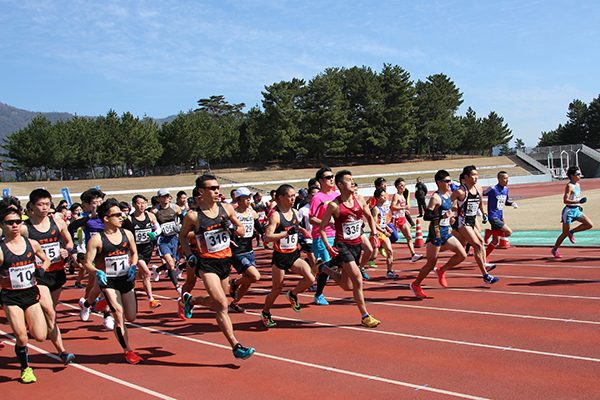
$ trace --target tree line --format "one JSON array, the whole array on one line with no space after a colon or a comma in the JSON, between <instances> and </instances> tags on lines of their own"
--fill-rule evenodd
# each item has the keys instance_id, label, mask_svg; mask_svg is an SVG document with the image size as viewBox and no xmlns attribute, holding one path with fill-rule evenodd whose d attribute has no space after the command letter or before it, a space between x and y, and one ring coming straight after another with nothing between
<instances>
[{"instance_id":1,"label":"tree line","mask_svg":"<svg viewBox=\"0 0 600 400\"><path fill-rule=\"evenodd\" d=\"M96 177L98 168L110 171L119 169L145 171L154 166L185 165L198 165L202 162L214 163L225 162L261 163L277 160L284 162L322 161L329 156L337 156L392 161L406 155L433 156L461 153L490 155L494 147L507 146L513 135L504 119L493 111L483 118L478 117L473 109L468 108L465 116L457 115L463 95L453 81L444 74L431 75L423 81L412 82L409 73L400 67L385 63L379 74L368 67L328 68L307 82L297 78L265 86L261 103L243 112L245 104L230 104L221 96L199 99L197 109L180 112L174 120L158 126L151 118L139 118L126 111L119 117L114 110L96 118L78 117L53 124L40 115L26 127L9 135L2 146L5 150L4 158L23 171L60 171L60 179L71 169L88 169L92 178Z\"/></svg>"},{"instance_id":2,"label":"tree line","mask_svg":"<svg viewBox=\"0 0 600 400\"><path fill-rule=\"evenodd\" d=\"M600 95L588 104L578 99L573 100L569 105L567 115L568 120L565 124L561 124L554 130L547 132L542 132L538 146L551 146L582 143L592 148L596 149L600 148Z\"/></svg>"}]
</instances>

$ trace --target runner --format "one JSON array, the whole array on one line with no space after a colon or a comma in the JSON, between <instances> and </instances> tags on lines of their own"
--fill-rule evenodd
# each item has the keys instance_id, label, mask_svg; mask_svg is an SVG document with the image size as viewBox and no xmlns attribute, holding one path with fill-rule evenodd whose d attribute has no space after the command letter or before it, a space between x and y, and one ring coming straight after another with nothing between
<instances>
[{"instance_id":1,"label":"runner","mask_svg":"<svg viewBox=\"0 0 600 400\"><path fill-rule=\"evenodd\" d=\"M430 221L429 230L426 246L426 254L427 262L421 269L416 280L411 283L409 287L417 297L425 298L426 296L422 289L421 284L433 268L437 276L442 277L439 282L446 288L445 275L446 271L462 262L466 257L466 252L459 240L450 233L450 229L454 219L452 208L452 203L449 191L452 180L446 170L439 170L435 175L435 181L437 186L437 190L431 197L427 208L425 209L424 220ZM440 249L452 251L454 254L441 268L434 268L439 255Z\"/></svg>"},{"instance_id":2,"label":"runner","mask_svg":"<svg viewBox=\"0 0 600 400\"><path fill-rule=\"evenodd\" d=\"M123 228L128 230L133 233L138 253L137 269L141 275L143 287L148 297L149 307L152 309L162 306L160 302L153 298L151 280L151 273L149 268L149 264L154 250L154 239L160 234L161 230L154 214L146 211L148 204L147 199L141 195L136 195L132 198L132 202L134 209L134 213L123 222Z\"/></svg>"},{"instance_id":3,"label":"runner","mask_svg":"<svg viewBox=\"0 0 600 400\"><path fill-rule=\"evenodd\" d=\"M259 221L263 227L263 232L266 225L267 220L266 217L266 213L267 209L265 204L262 200L262 194L259 190L253 195L254 202L252 205L253 209L257 212ZM257 235L257 243L258 247L264 247L266 244L263 233L263 235ZM262 243L260 242L262 238Z\"/></svg>"},{"instance_id":4,"label":"runner","mask_svg":"<svg viewBox=\"0 0 600 400\"><path fill-rule=\"evenodd\" d=\"M403 178L397 178L394 184L397 190L397 194L393 194L390 207L391 213L391 222L398 232L401 232L407 241L407 245L412 256L411 261L415 262L421 259L423 255L415 253L410 226L413 224L410 224L406 217L410 214L410 206L403 193L405 193L406 184Z\"/></svg>"},{"instance_id":5,"label":"runner","mask_svg":"<svg viewBox=\"0 0 600 400\"><path fill-rule=\"evenodd\" d=\"M375 206L371 208L371 213L376 223L377 231L372 231L379 236L377 241L380 243L381 249L386 250L381 254L385 254L387 267L386 279L395 279L399 276L393 272L393 250L392 250L390 238L394 232L391 227L387 225L388 213L384 208L385 204L388 200L388 197L383 186L375 190L373 197L376 201ZM397 235L395 239L397 240Z\"/></svg>"},{"instance_id":6,"label":"runner","mask_svg":"<svg viewBox=\"0 0 600 400\"><path fill-rule=\"evenodd\" d=\"M315 279L308 264L300 256L298 237L300 232L307 237L311 237L309 232L300 226L297 210L293 208L295 197L295 191L292 186L285 184L279 187L276 194L277 208L270 218L265 235L267 242L274 242L274 248L272 262L272 289L266 298L261 318L265 326L269 328L276 326L276 322L271 318L270 309L281 292L286 272L290 271L302 277L294 289L286 293L286 297L290 302L294 311L301 312L301 307L296 296L309 288Z\"/></svg>"},{"instance_id":7,"label":"runner","mask_svg":"<svg viewBox=\"0 0 600 400\"><path fill-rule=\"evenodd\" d=\"M157 244L160 256L165 264L159 267L153 268L153 276L155 281L157 281L160 273L165 270L173 285L181 297L181 290L178 284L178 272L175 268L175 264L178 242L178 234L181 228L180 219L182 216L181 208L177 205L171 203L171 197L170 192L166 189L160 189L157 194L160 205L152 209L160 226L161 232Z\"/></svg>"},{"instance_id":8,"label":"runner","mask_svg":"<svg viewBox=\"0 0 600 400\"><path fill-rule=\"evenodd\" d=\"M374 181L375 189L383 189L385 200L381 208L386 217L386 224L389 214L391 202L387 193L387 182L385 178L379 177ZM375 245L374 250L368 263L371 268L375 268L379 267L374 263L377 258L377 253L376 251L379 246L379 252L383 257L387 257L384 247ZM371 210L377 205L377 199L372 196L369 202L369 206ZM380 244L382 242L377 242Z\"/></svg>"},{"instance_id":9,"label":"runner","mask_svg":"<svg viewBox=\"0 0 600 400\"><path fill-rule=\"evenodd\" d=\"M472 245L474 251L475 259L480 270L485 283L492 284L497 282L498 278L491 275L487 272L485 264L485 252L483 239L480 233L475 226L478 209L483 209L482 192L481 188L477 185L478 177L478 173L474 165L464 167L460 180L464 179L464 184L454 191L451 196L453 204L458 204L459 201L463 202L459 208L457 205L458 215L458 230L463 239ZM447 287L444 271L436 270L441 285ZM487 215L484 215L484 222L486 222Z\"/></svg>"},{"instance_id":10,"label":"runner","mask_svg":"<svg viewBox=\"0 0 600 400\"><path fill-rule=\"evenodd\" d=\"M491 230L485 229L484 243L487 243L490 236L492 236L492 241L487 245L485 254L486 260L486 265L488 265L488 256L493 252L497 245L499 240L499 236L493 232L502 232L502 237L508 237L512 235L513 231L504 221L503 214L504 205L513 206L515 209L519 207L516 202L509 201L507 184L509 180L508 172L500 171L497 175L498 184L485 190L483 194L489 198L487 203L489 220L491 226ZM495 264L489 264L491 266L486 268L488 272L495 268Z\"/></svg>"},{"instance_id":11,"label":"runner","mask_svg":"<svg viewBox=\"0 0 600 400\"><path fill-rule=\"evenodd\" d=\"M122 228L123 217L117 199L111 198L100 205L97 210L98 215L104 223L104 229L89 240L84 263L85 268L91 276L96 276L98 284L104 294L115 320L114 333L124 352L125 358L129 364L137 364L143 361L141 357L134 353L129 344L125 321L134 322L137 312L137 303L134 288L134 283L138 258L135 240L132 233Z\"/></svg>"},{"instance_id":12,"label":"runner","mask_svg":"<svg viewBox=\"0 0 600 400\"><path fill-rule=\"evenodd\" d=\"M21 227L21 235L37 241L51 262L43 277L38 277L37 282L40 295L39 302L44 312L48 327L48 337L56 349L65 366L74 360L75 356L65 350L60 330L56 321L56 309L62 289L66 281L65 262L73 248L73 243L66 224L62 219L56 220L48 215L51 202L51 195L46 189L35 189L30 194L29 198L32 205L32 215ZM37 266L43 265L43 259L36 259Z\"/></svg>"},{"instance_id":13,"label":"runner","mask_svg":"<svg viewBox=\"0 0 600 400\"><path fill-rule=\"evenodd\" d=\"M180 240L182 248L190 266L195 268L195 274L202 279L207 290L209 298L201 296L195 298L188 292L183 293L182 298L184 303L183 316L187 319L191 318L194 304L208 305L216 311L216 321L232 348L235 358L247 359L254 353L255 349L242 346L233 334L233 327L228 312L228 301L226 295L230 268L232 264L232 254L230 246L230 223L235 226L234 234L242 238L245 232L244 227L237 218L233 209L230 205L220 202L220 187L215 177L211 175L202 175L196 179L196 187L202 197L197 204L198 208L196 212L190 211L186 216L180 235ZM198 248L199 258L192 254L186 235L191 231L195 232Z\"/></svg>"},{"instance_id":14,"label":"runner","mask_svg":"<svg viewBox=\"0 0 600 400\"><path fill-rule=\"evenodd\" d=\"M261 276L257 268L254 254L252 246L253 237L256 229L259 235L263 233L261 224L258 221L258 214L250 207L251 195L250 190L244 187L240 187L233 193L237 204L235 211L235 215L244 227L244 237L238 237L233 234L231 245L233 260L233 266L242 277L237 279L234 278L230 280L230 294L233 300L229 305L229 312L244 313L245 309L239 305L240 301L248 291L251 285L259 281Z\"/></svg>"},{"instance_id":15,"label":"runner","mask_svg":"<svg viewBox=\"0 0 600 400\"><path fill-rule=\"evenodd\" d=\"M189 209L189 206L187 200L187 193L182 190L177 192L176 199L176 203L180 208L182 212L182 215L185 216L185 215Z\"/></svg>"},{"instance_id":16,"label":"runner","mask_svg":"<svg viewBox=\"0 0 600 400\"><path fill-rule=\"evenodd\" d=\"M21 366L21 383L33 383L38 381L28 363L28 333L38 342L43 342L47 336L47 324L39 300L40 294L35 277L42 276L44 271L50 266L50 261L42 249L39 243L21 236L21 225L23 221L19 211L11 206L0 209L0 225L4 238L0 243L0 304L4 306L4 311L16 341L15 352ZM36 269L36 257L42 260L42 264Z\"/></svg>"},{"instance_id":17,"label":"runner","mask_svg":"<svg viewBox=\"0 0 600 400\"><path fill-rule=\"evenodd\" d=\"M344 170L335 173L335 183L340 192L339 197L329 203L319 228L320 236L324 243L326 243L328 253L333 257L332 264L342 263L342 273L332 270L329 266L323 265L322 272L328 275L346 291L353 291L354 299L361 315L361 325L368 327L375 327L380 324L380 321L371 316L367 311L363 293L363 281L358 265L362 248L362 239L361 239L363 216L365 217L372 232L376 232L377 226L364 199L354 197L354 182L350 171ZM333 248L328 242L326 230L332 217L334 218L335 230L335 239Z\"/></svg>"},{"instance_id":18,"label":"runner","mask_svg":"<svg viewBox=\"0 0 600 400\"><path fill-rule=\"evenodd\" d=\"M313 228L310 222L310 203L312 199L319 191L319 187L315 185L308 187L306 203L298 211L300 225L309 232L312 232ZM309 264L314 275L318 274L318 270L315 269L316 261L313 251L313 240L311 234L311 239L300 234L299 238L301 250L305 252L307 256L306 260ZM314 286L314 290L316 290L316 284L310 287Z\"/></svg>"},{"instance_id":19,"label":"runner","mask_svg":"<svg viewBox=\"0 0 600 400\"><path fill-rule=\"evenodd\" d=\"M321 223L321 219L325 213L328 204L340 194L335 190L334 175L330 167L324 166L318 170L315 176L320 186L320 191L315 194L310 203L309 214L309 220L313 228L311 234L313 241L313 251L316 261L315 269L323 263L327 263L332 259L327 250L327 245L333 246L335 238L335 227L331 222L326 228L326 241L321 238L319 231ZM317 276L317 287L313 300L318 305L329 305L323 294L323 291L329 277L325 274Z\"/></svg>"},{"instance_id":20,"label":"runner","mask_svg":"<svg viewBox=\"0 0 600 400\"><path fill-rule=\"evenodd\" d=\"M562 213L561 221L562 225L562 233L557 239L554 246L551 250L552 255L556 258L563 258L557 250L567 236L574 245L575 242L574 233L591 229L593 225L592 221L583 213L583 208L579 205L586 203L587 197L581 197L581 190L579 182L583 177L578 166L571 166L567 171L567 175L570 180L566 186L563 198L564 207ZM570 224L576 221L581 223L575 229L570 229Z\"/></svg>"},{"instance_id":21,"label":"runner","mask_svg":"<svg viewBox=\"0 0 600 400\"><path fill-rule=\"evenodd\" d=\"M415 197L417 201L418 205L418 209L419 213L418 218L423 217L424 211L426 207L426 203L425 201L428 190L426 184L422 182L421 177L417 177L416 181L415 190Z\"/></svg>"}]
</instances>

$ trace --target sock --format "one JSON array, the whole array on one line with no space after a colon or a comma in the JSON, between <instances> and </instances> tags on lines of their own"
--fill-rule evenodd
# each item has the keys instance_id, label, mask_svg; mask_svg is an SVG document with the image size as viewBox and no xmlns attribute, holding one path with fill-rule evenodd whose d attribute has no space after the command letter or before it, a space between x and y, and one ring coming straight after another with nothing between
<instances>
[{"instance_id":1,"label":"sock","mask_svg":"<svg viewBox=\"0 0 600 400\"><path fill-rule=\"evenodd\" d=\"M471 247L471 244L469 243L468 242L465 248L465 249L468 254Z\"/></svg>"},{"instance_id":2,"label":"sock","mask_svg":"<svg viewBox=\"0 0 600 400\"><path fill-rule=\"evenodd\" d=\"M573 229L569 230L569 232L572 236L574 234L573 230L571 230Z\"/></svg>"},{"instance_id":3,"label":"sock","mask_svg":"<svg viewBox=\"0 0 600 400\"><path fill-rule=\"evenodd\" d=\"M170 279L174 286L175 287L179 286L178 285L178 276L177 278L178 273L177 273L174 268L173 270L169 270L168 275Z\"/></svg>"},{"instance_id":4,"label":"sock","mask_svg":"<svg viewBox=\"0 0 600 400\"><path fill-rule=\"evenodd\" d=\"M22 371L23 370L27 368L28 368L28 357L27 346L21 347L17 345L15 345L15 352L20 363Z\"/></svg>"},{"instance_id":5,"label":"sock","mask_svg":"<svg viewBox=\"0 0 600 400\"><path fill-rule=\"evenodd\" d=\"M92 307L91 306L87 300L87 298L84 302L84 307L88 308Z\"/></svg>"},{"instance_id":6,"label":"sock","mask_svg":"<svg viewBox=\"0 0 600 400\"><path fill-rule=\"evenodd\" d=\"M325 286L327 282L328 275L325 273L320 273L317 279L317 289L314 296L318 296L322 295Z\"/></svg>"},{"instance_id":7,"label":"sock","mask_svg":"<svg viewBox=\"0 0 600 400\"><path fill-rule=\"evenodd\" d=\"M161 266L157 268L157 272L161 272L167 269L167 268L166 264L165 264L161 265Z\"/></svg>"},{"instance_id":8,"label":"sock","mask_svg":"<svg viewBox=\"0 0 600 400\"><path fill-rule=\"evenodd\" d=\"M492 253L496 246L492 243L490 243L486 248L486 258ZM487 260L486 261L487 263Z\"/></svg>"},{"instance_id":9,"label":"sock","mask_svg":"<svg viewBox=\"0 0 600 400\"><path fill-rule=\"evenodd\" d=\"M103 317L106 318L109 316L110 316L110 312L108 311L104 311L103 313Z\"/></svg>"},{"instance_id":10,"label":"sock","mask_svg":"<svg viewBox=\"0 0 600 400\"><path fill-rule=\"evenodd\" d=\"M367 314L363 315L362 318L363 319L367 318L369 316L368 312Z\"/></svg>"},{"instance_id":11,"label":"sock","mask_svg":"<svg viewBox=\"0 0 600 400\"><path fill-rule=\"evenodd\" d=\"M272 315L269 313L271 312L263 311L265 310L262 311L263 315L268 316Z\"/></svg>"}]
</instances>

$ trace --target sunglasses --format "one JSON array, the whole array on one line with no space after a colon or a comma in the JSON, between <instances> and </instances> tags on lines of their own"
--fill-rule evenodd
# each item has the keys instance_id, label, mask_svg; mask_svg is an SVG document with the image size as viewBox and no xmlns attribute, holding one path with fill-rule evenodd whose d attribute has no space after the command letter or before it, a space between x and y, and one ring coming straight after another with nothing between
<instances>
[{"instance_id":1,"label":"sunglasses","mask_svg":"<svg viewBox=\"0 0 600 400\"><path fill-rule=\"evenodd\" d=\"M112 217L118 217L123 218L123 213L115 213L107 215L107 217L111 218Z\"/></svg>"},{"instance_id":2,"label":"sunglasses","mask_svg":"<svg viewBox=\"0 0 600 400\"><path fill-rule=\"evenodd\" d=\"M578 172L573 175L577 176L580 176L581 174L582 173Z\"/></svg>"},{"instance_id":3,"label":"sunglasses","mask_svg":"<svg viewBox=\"0 0 600 400\"><path fill-rule=\"evenodd\" d=\"M324 181L325 180L329 180L334 178L334 175L329 175L327 176L323 176Z\"/></svg>"},{"instance_id":4,"label":"sunglasses","mask_svg":"<svg viewBox=\"0 0 600 400\"><path fill-rule=\"evenodd\" d=\"M216 191L220 189L220 185L215 185L217 186L208 186L203 189L214 191Z\"/></svg>"},{"instance_id":5,"label":"sunglasses","mask_svg":"<svg viewBox=\"0 0 600 400\"><path fill-rule=\"evenodd\" d=\"M6 225L16 225L14 224L20 225L24 221L20 219L15 219L13 220L5 220L0 223L2 223Z\"/></svg>"},{"instance_id":6,"label":"sunglasses","mask_svg":"<svg viewBox=\"0 0 600 400\"><path fill-rule=\"evenodd\" d=\"M442 182L448 183L452 183L452 179L447 179Z\"/></svg>"}]
</instances>

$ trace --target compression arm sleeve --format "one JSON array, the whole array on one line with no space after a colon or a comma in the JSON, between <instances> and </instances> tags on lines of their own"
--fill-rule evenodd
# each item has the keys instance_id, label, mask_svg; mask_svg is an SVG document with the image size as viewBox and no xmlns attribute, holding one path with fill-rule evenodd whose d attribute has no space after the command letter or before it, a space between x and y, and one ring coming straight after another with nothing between
<instances>
[{"instance_id":1,"label":"compression arm sleeve","mask_svg":"<svg viewBox=\"0 0 600 400\"><path fill-rule=\"evenodd\" d=\"M258 220L259 219L255 219L254 222L254 227L259 234L262 235L264 234L264 229L262 225Z\"/></svg>"},{"instance_id":2,"label":"compression arm sleeve","mask_svg":"<svg viewBox=\"0 0 600 400\"><path fill-rule=\"evenodd\" d=\"M432 221L441 219L439 214L435 214L434 211L429 209L425 209L424 220L428 221Z\"/></svg>"},{"instance_id":3,"label":"compression arm sleeve","mask_svg":"<svg viewBox=\"0 0 600 400\"><path fill-rule=\"evenodd\" d=\"M153 231L157 236L161 234L161 228L159 223L157 221L153 226Z\"/></svg>"},{"instance_id":4,"label":"compression arm sleeve","mask_svg":"<svg viewBox=\"0 0 600 400\"><path fill-rule=\"evenodd\" d=\"M86 222L90 220L89 216L85 216L87 217L80 218L76 220L75 220L68 225L68 229L70 232L74 232L78 229L84 226Z\"/></svg>"}]
</instances>

